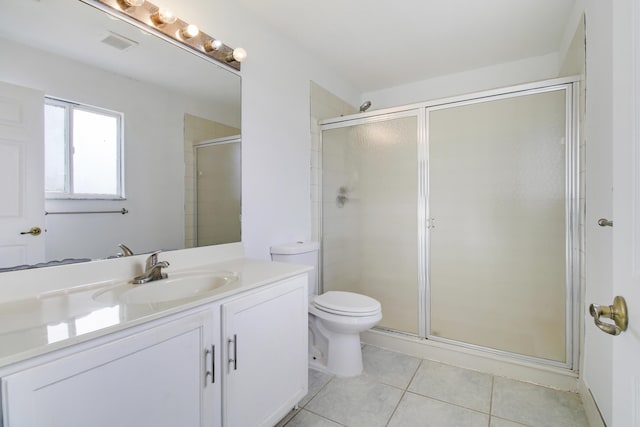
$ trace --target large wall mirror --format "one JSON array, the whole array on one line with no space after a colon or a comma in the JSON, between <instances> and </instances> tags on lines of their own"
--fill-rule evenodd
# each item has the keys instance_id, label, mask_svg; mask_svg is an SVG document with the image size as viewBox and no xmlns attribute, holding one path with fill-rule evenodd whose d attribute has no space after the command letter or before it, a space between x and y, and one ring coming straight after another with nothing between
<instances>
[{"instance_id":1,"label":"large wall mirror","mask_svg":"<svg viewBox=\"0 0 640 427\"><path fill-rule=\"evenodd\" d=\"M238 73L175 45L79 0L0 0L0 159L1 194L5 208L0 208L0 268L68 259L98 259L113 256L123 251L117 246L122 242L135 253L240 241L240 77ZM123 198L92 198L46 197L42 185L45 153L43 131L47 119L43 113L45 100L67 101L72 105L89 106L121 114L122 167L118 174L122 178ZM27 133L36 134L35 150L18 148L18 122L28 118L28 108L16 107L14 103L23 94L37 101L35 124L23 123ZM43 229L39 236L27 234L33 226ZM24 219L26 210L35 210L37 215Z\"/></svg>"}]
</instances>

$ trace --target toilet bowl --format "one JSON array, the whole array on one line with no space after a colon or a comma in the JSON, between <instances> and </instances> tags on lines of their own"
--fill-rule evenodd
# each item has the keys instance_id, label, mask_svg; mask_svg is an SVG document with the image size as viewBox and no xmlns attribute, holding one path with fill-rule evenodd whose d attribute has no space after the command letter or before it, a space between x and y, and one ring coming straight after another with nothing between
<instances>
[{"instance_id":1,"label":"toilet bowl","mask_svg":"<svg viewBox=\"0 0 640 427\"><path fill-rule=\"evenodd\" d=\"M376 325L382 319L381 304L376 300L367 296L351 292L331 291L318 295L316 285L317 254L319 246L318 242L297 242L273 246L271 250L272 260L275 261L310 265L314 267L309 276L309 361L312 368L342 377L358 376L363 370L360 333Z\"/></svg>"}]
</instances>

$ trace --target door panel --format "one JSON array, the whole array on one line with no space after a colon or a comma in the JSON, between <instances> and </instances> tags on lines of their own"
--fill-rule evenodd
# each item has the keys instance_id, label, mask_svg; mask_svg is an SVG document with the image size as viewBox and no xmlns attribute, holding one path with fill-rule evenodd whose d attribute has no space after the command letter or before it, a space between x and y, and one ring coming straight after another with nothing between
<instances>
[{"instance_id":1,"label":"door panel","mask_svg":"<svg viewBox=\"0 0 640 427\"><path fill-rule=\"evenodd\" d=\"M33 227L39 227L44 231L44 157L43 135L44 115L43 105L44 93L34 90L0 82L0 264L0 268L24 264L31 264L44 261L44 232L38 236L20 233L29 230Z\"/></svg>"},{"instance_id":2,"label":"door panel","mask_svg":"<svg viewBox=\"0 0 640 427\"><path fill-rule=\"evenodd\" d=\"M567 274L572 264L568 255L573 249L570 232L574 209L569 203L576 191L568 185L574 150L567 111L571 98L570 85L439 107L429 111L429 156L430 278L430 336L529 356L571 366L571 358L567 351L567 319L571 319L571 310L567 310L568 292L572 289L573 277Z\"/></svg>"},{"instance_id":3,"label":"door panel","mask_svg":"<svg viewBox=\"0 0 640 427\"><path fill-rule=\"evenodd\" d=\"M223 425L228 426L273 426L307 394L308 347L307 292L307 275L283 281L269 288L236 298L222 304L223 348Z\"/></svg>"},{"instance_id":4,"label":"door panel","mask_svg":"<svg viewBox=\"0 0 640 427\"><path fill-rule=\"evenodd\" d=\"M147 426L162 427L185 426L216 426L220 416L218 402L220 397L214 384L209 383L210 377L205 378L204 349L211 348L213 333L213 312L205 310L90 349L70 354L55 360L2 378L3 410L7 426L24 427L108 427L112 426L129 427Z\"/></svg>"},{"instance_id":5,"label":"door panel","mask_svg":"<svg viewBox=\"0 0 640 427\"><path fill-rule=\"evenodd\" d=\"M629 319L628 330L619 335L606 337L613 349L612 366L612 415L611 426L640 426L640 329L640 180L640 67L640 6L636 0L613 1L613 186L614 190L613 197L613 274L612 281L613 291L606 303L610 304L615 295L622 295L627 300Z\"/></svg>"},{"instance_id":6,"label":"door panel","mask_svg":"<svg viewBox=\"0 0 640 427\"><path fill-rule=\"evenodd\" d=\"M383 319L378 323L379 327L415 334L424 333L420 320L421 306L421 289L424 285L421 255L423 244L423 199L419 191L424 178L420 173L423 163L419 153L425 144L419 140L420 123L416 110L322 130L322 236L322 291L350 291L376 298L382 305Z\"/></svg>"},{"instance_id":7,"label":"door panel","mask_svg":"<svg viewBox=\"0 0 640 427\"><path fill-rule=\"evenodd\" d=\"M239 140L231 142L210 144L196 147L197 189L197 246L236 242L241 240L240 229L241 199L241 146Z\"/></svg>"}]
</instances>

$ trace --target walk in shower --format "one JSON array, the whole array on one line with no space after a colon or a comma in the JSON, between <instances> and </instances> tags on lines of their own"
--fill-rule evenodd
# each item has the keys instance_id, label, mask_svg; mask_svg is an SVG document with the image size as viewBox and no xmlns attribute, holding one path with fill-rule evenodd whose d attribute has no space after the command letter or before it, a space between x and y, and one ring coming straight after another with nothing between
<instances>
[{"instance_id":1,"label":"walk in shower","mask_svg":"<svg viewBox=\"0 0 640 427\"><path fill-rule=\"evenodd\" d=\"M574 340L577 321L573 306L577 293L579 240L578 235L577 136L574 116L576 84L568 80L506 89L499 91L322 121L322 193L321 232L322 236L321 277L323 291L342 290L366 294L381 301L384 317L378 328L571 369L575 363Z\"/></svg>"}]
</instances>

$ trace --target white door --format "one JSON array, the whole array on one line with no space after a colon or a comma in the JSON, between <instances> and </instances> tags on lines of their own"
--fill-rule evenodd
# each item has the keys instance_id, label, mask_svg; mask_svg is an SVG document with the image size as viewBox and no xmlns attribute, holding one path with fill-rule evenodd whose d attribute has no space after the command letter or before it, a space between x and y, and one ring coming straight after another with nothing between
<instances>
[{"instance_id":1,"label":"white door","mask_svg":"<svg viewBox=\"0 0 640 427\"><path fill-rule=\"evenodd\" d=\"M628 330L617 337L611 337L613 353L612 397L613 407L612 426L640 426L640 74L640 6L637 0L622 0L613 2L613 178L614 187L613 208L614 225L613 230L613 295L622 295L628 303L629 323Z\"/></svg>"},{"instance_id":2,"label":"white door","mask_svg":"<svg viewBox=\"0 0 640 427\"><path fill-rule=\"evenodd\" d=\"M588 126L592 126L592 131L587 130L588 157L599 160L587 165L588 176L587 213L587 303L612 305L614 296L619 295L626 299L629 317L628 329L617 336L608 335L600 331L587 314L585 329L584 377L608 427L640 427L640 307L640 39L640 6L636 0L621 0L608 5L604 2L595 6L591 18L593 32L599 34L597 40L587 39L587 47L600 43L612 50L612 67L591 66L603 75L598 76L592 71L596 85L587 83L587 90L604 91L611 85L611 97L601 96L602 105L590 105L603 115L590 114L587 104ZM598 215L613 220L613 227L598 227L596 223Z\"/></svg>"},{"instance_id":3,"label":"white door","mask_svg":"<svg viewBox=\"0 0 640 427\"><path fill-rule=\"evenodd\" d=\"M44 145L43 140L44 112L44 92L0 82L0 268L24 264L32 264L44 261L45 255L44 234ZM34 228L33 234L21 234L29 231ZM39 235L35 227L41 230Z\"/></svg>"}]
</instances>

